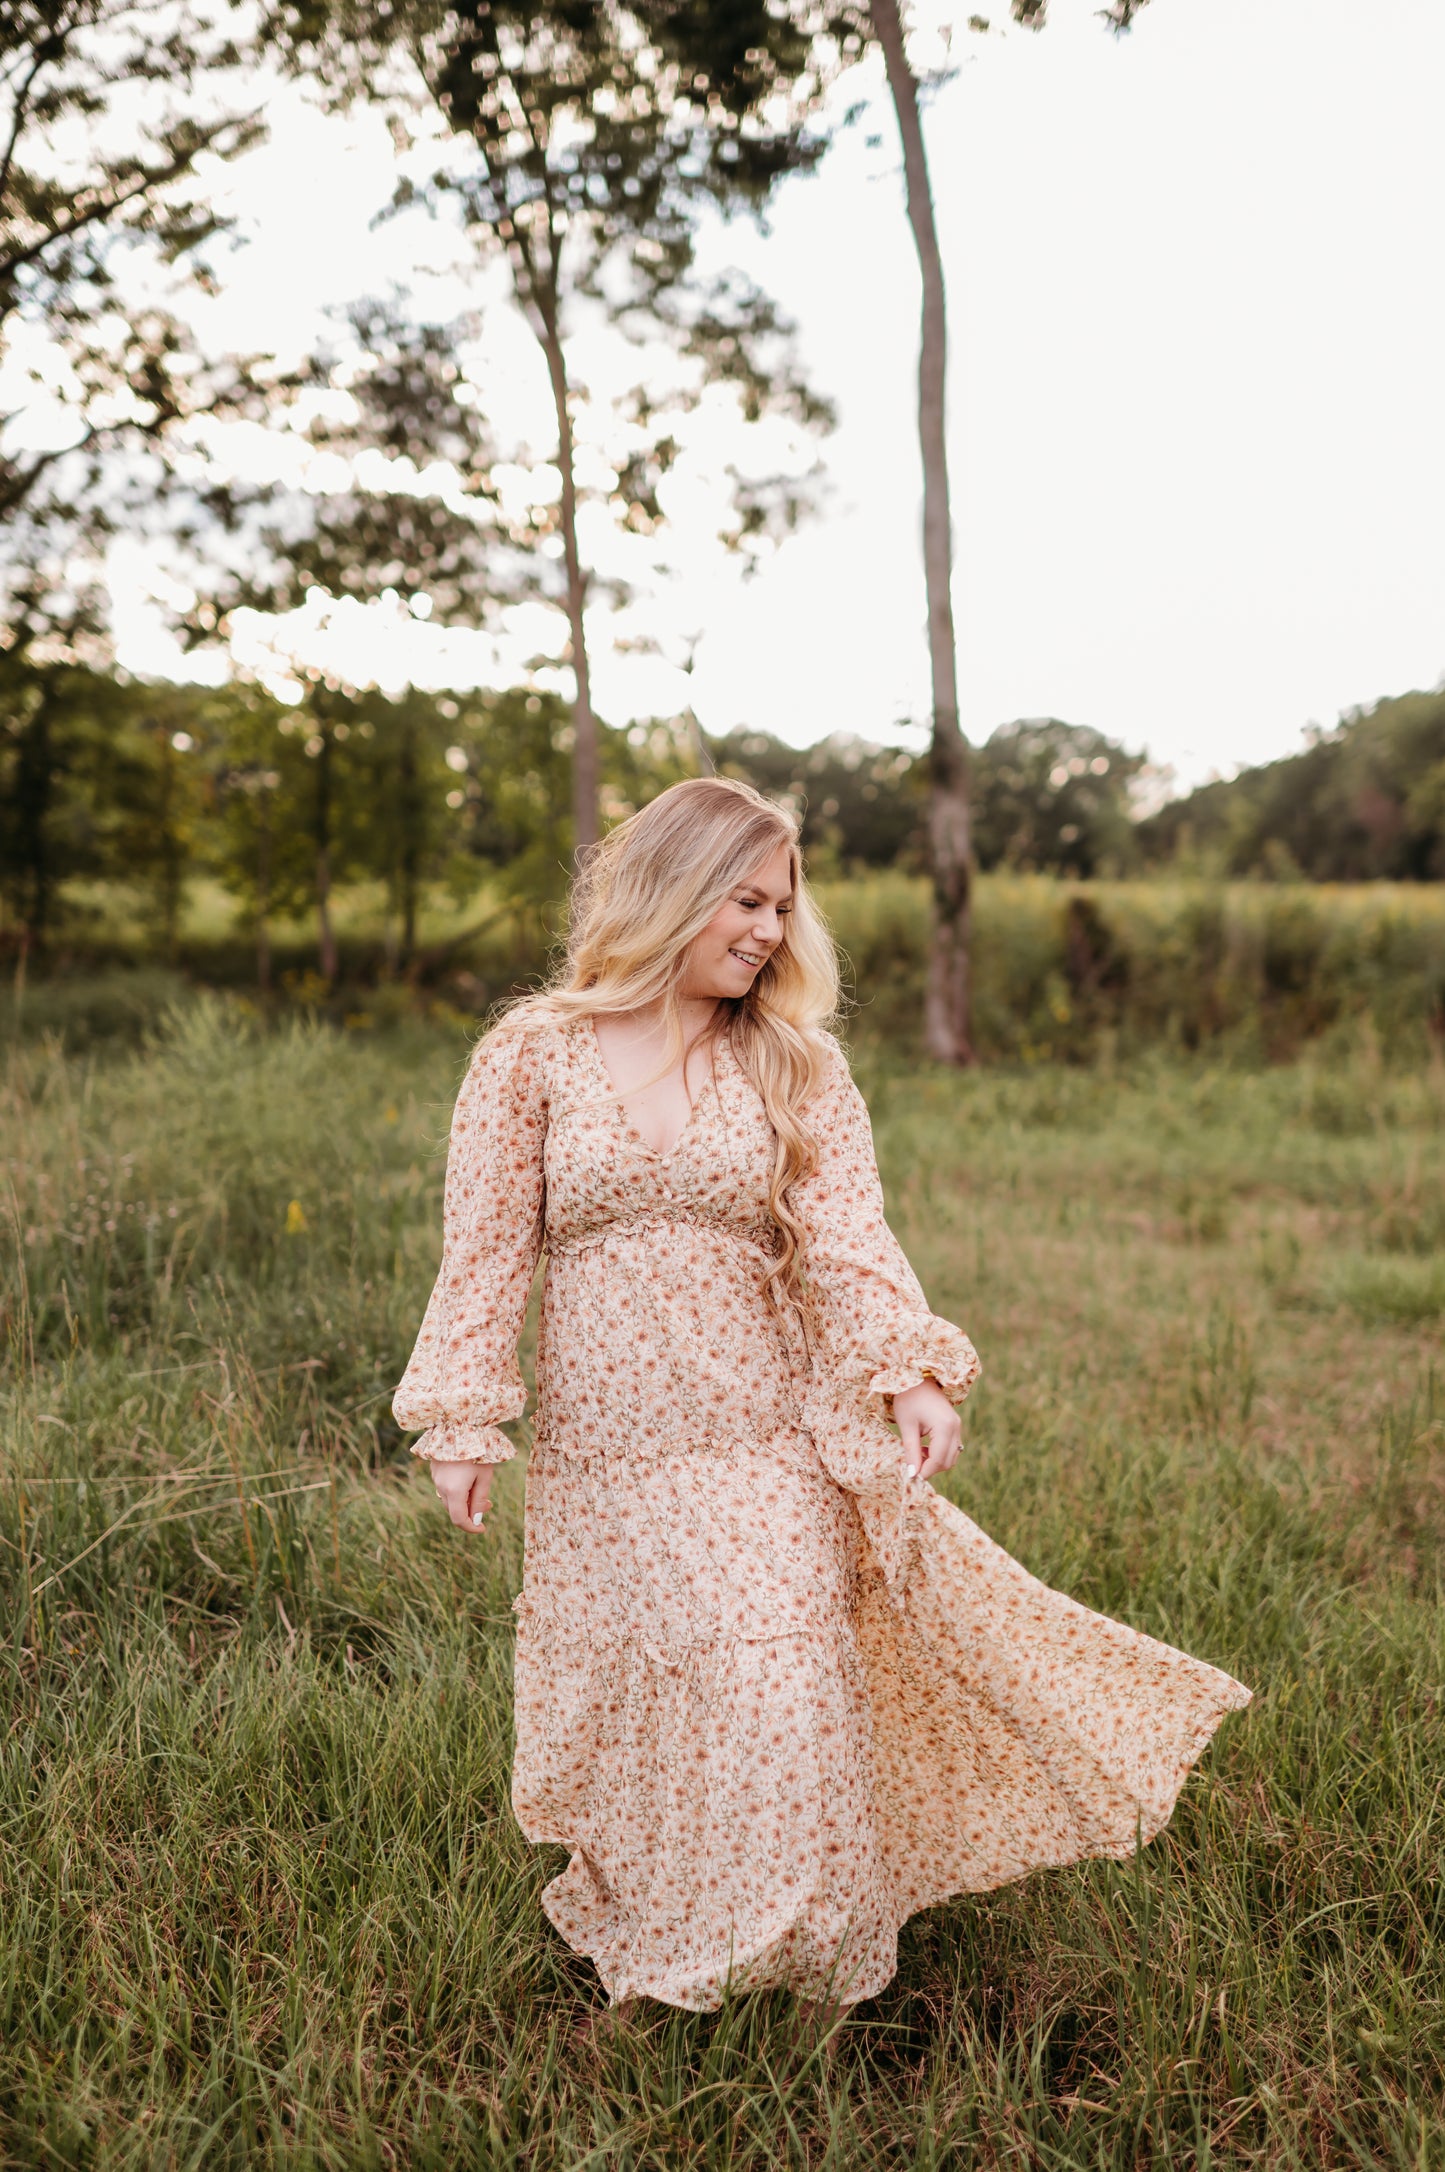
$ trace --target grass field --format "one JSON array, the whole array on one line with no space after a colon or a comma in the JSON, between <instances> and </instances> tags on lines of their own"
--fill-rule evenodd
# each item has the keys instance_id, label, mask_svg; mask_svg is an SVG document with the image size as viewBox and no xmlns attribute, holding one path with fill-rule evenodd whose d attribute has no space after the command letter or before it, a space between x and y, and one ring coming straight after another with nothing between
<instances>
[{"instance_id":1,"label":"grass field","mask_svg":"<svg viewBox=\"0 0 1445 2172\"><path fill-rule=\"evenodd\" d=\"M710 2018L652 2010L613 2039L578 2041L599 1989L541 1919L536 1896L558 1855L523 1844L508 1813L510 1597L520 1579L521 1460L503 1471L497 1527L475 1542L448 1527L387 1412L436 1262L441 1141L465 1043L441 1024L346 1035L296 1022L265 1035L216 999L196 999L144 1051L93 1062L35 1044L7 1058L0 1121L16 1221L2 1271L9 1358L0 1423L5 1729L0 1776L0 2166L126 2167L757 2168L1445 2167L1445 1992L1440 1961L1445 1393L1445 1072L1386 1069L1367 1040L1353 1057L1247 1071L1181 1058L936 1075L861 1056L894 1220L938 1308L967 1324L986 1362L950 1491L989 1532L1051 1583L1233 1670L1259 1692L1207 1758L1166 1835L1131 1866L1093 1865L929 1912L906 1929L897 1982L825 2040L782 1996L746 1999Z\"/></svg>"},{"instance_id":2,"label":"grass field","mask_svg":"<svg viewBox=\"0 0 1445 2172\"><path fill-rule=\"evenodd\" d=\"M1027 1064L1131 1056L1156 1047L1210 1051L1231 1061L1275 1061L1370 1034L1391 1061L1419 1061L1445 1038L1445 886L1222 882L1175 873L1137 881L1090 882L998 871L977 879L973 914L974 1034L985 1058ZM471 1017L543 972L564 920L561 905L520 907L482 879L464 902L433 889L420 919L418 953L404 973L387 964L382 897L374 888L337 890L340 984L329 990L316 971L316 934L310 920L273 927L273 1009L317 1013L364 1031L428 1011ZM176 959L162 964L136 895L101 886L71 896L72 931L56 948L49 977L31 978L17 1007L12 988L0 979L0 1035L58 1033L73 1049L134 1038L188 982L255 994L256 956L237 907L214 882L191 884ZM927 884L899 871L877 871L815 886L841 946L870 1033L908 1051L917 1047L929 922Z\"/></svg>"}]
</instances>

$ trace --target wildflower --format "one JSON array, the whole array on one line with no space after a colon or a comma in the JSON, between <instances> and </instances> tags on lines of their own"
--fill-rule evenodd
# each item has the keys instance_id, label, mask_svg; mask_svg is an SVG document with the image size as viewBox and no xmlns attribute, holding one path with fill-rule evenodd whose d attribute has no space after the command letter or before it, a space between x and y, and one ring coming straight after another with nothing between
<instances>
[{"instance_id":1,"label":"wildflower","mask_svg":"<svg viewBox=\"0 0 1445 2172\"><path fill-rule=\"evenodd\" d=\"M300 1201L293 1198L287 1205L285 1228L288 1235L303 1233L308 1227L307 1218Z\"/></svg>"}]
</instances>

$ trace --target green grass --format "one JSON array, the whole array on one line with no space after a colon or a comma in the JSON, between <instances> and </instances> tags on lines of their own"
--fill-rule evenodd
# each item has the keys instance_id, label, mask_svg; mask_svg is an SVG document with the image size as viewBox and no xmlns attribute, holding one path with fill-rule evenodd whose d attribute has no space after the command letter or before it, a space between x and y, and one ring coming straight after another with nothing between
<instances>
[{"instance_id":1,"label":"green grass","mask_svg":"<svg viewBox=\"0 0 1445 2172\"><path fill-rule=\"evenodd\" d=\"M652 2009L615 2038L577 2040L599 1988L542 1920L536 1898L559 1853L525 1846L508 1812L510 1598L520 1579L521 1460L502 1471L497 1525L475 1542L448 1527L387 1414L436 1261L441 1143L465 1042L439 1023L348 1035L297 1021L267 1034L216 998L185 1005L140 1052L99 1062L37 1044L9 1055L0 1105L15 1224L0 1283L11 1356L0 1415L5 1730L0 1758L0 2166L126 2167L773 2168L1441 2167L1445 2162L1440 1914L1445 1202L1445 1080L1438 1065L1390 1071L1373 1052L1263 1072L1180 1058L941 1075L862 1055L893 1217L937 1305L969 1326L986 1362L951 1491L985 1529L1050 1582L1239 1673L1259 1694L1210 1752L1166 1834L1133 1866L1092 1865L931 1911L907 1927L896 1984L825 2039L779 1995L699 2017Z\"/></svg>"},{"instance_id":2,"label":"green grass","mask_svg":"<svg viewBox=\"0 0 1445 2172\"><path fill-rule=\"evenodd\" d=\"M1132 1058L1151 1048L1205 1050L1252 1064L1371 1039L1392 1060L1418 1062L1445 1040L1445 888L1432 884L1212 883L1172 876L1096 884L998 872L978 879L974 915L974 1030L983 1055L1025 1064ZM361 885L337 893L340 984L329 991L316 972L315 931L308 920L274 927L272 1009L321 1013L361 1031L413 1015L469 1017L542 974L562 921L561 906L519 909L484 881L469 899L431 891L419 924L419 955L405 974L386 964L381 895ZM192 885L175 960L159 967L138 898L118 888L76 894L72 933L56 952L50 977L32 974L20 1005L0 987L0 1035L58 1033L72 1050L139 1037L187 980L242 992L254 989L255 953L233 904L213 882ZM899 872L883 872L818 884L873 1036L916 1051L928 933L927 884Z\"/></svg>"}]
</instances>

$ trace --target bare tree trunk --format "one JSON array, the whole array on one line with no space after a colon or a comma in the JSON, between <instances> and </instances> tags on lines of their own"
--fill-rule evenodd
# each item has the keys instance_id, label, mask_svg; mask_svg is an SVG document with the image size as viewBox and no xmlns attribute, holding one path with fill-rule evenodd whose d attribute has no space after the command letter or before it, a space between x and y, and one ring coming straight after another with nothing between
<instances>
[{"instance_id":1,"label":"bare tree trunk","mask_svg":"<svg viewBox=\"0 0 1445 2172\"><path fill-rule=\"evenodd\" d=\"M334 986L338 968L337 950L330 911L331 877L329 849L322 847L317 853L316 880L318 927L318 956L321 975L328 987Z\"/></svg>"},{"instance_id":2,"label":"bare tree trunk","mask_svg":"<svg viewBox=\"0 0 1445 2172\"><path fill-rule=\"evenodd\" d=\"M23 983L26 961L32 950L38 962L45 954L50 927L53 887L50 842L50 819L55 790L57 756L51 738L51 712L48 698L42 694L32 715L25 721L20 734L18 766L14 781L14 800L23 873L20 887L23 935L18 969Z\"/></svg>"},{"instance_id":3,"label":"bare tree trunk","mask_svg":"<svg viewBox=\"0 0 1445 2172\"><path fill-rule=\"evenodd\" d=\"M401 849L399 860L399 884L401 915L401 956L404 963L410 964L416 948L416 929L421 860L420 828L422 817L418 780L415 725L409 720L402 725L399 759Z\"/></svg>"},{"instance_id":4,"label":"bare tree trunk","mask_svg":"<svg viewBox=\"0 0 1445 2172\"><path fill-rule=\"evenodd\" d=\"M338 964L335 937L330 914L331 875L331 771L332 737L324 721L318 719L322 744L317 757L318 765L316 838L316 881L319 969L329 988L335 984Z\"/></svg>"},{"instance_id":5,"label":"bare tree trunk","mask_svg":"<svg viewBox=\"0 0 1445 2172\"><path fill-rule=\"evenodd\" d=\"M951 596L952 549L945 424L946 325L944 284L915 82L907 58L898 0L870 0L870 15L883 55L902 140L908 213L919 257L923 292L919 379L919 429L922 458L924 551L933 700L929 834L933 908L925 1010L926 1045L932 1057L960 1065L973 1061L970 1025L971 832L968 751L959 724L955 637Z\"/></svg>"},{"instance_id":6,"label":"bare tree trunk","mask_svg":"<svg viewBox=\"0 0 1445 2172\"><path fill-rule=\"evenodd\" d=\"M166 723L163 719L156 727L161 766L161 781L158 828L158 903L167 963L175 965L178 947L178 928L182 881L182 851L175 806L178 793L175 755Z\"/></svg>"},{"instance_id":7,"label":"bare tree trunk","mask_svg":"<svg viewBox=\"0 0 1445 2172\"><path fill-rule=\"evenodd\" d=\"M599 835L599 760L597 727L590 696L590 674L585 635L586 576L582 568L577 538L573 440L565 362L555 293L545 297L537 296L538 334L545 352L557 421L567 611L575 682L573 771L574 863L578 868Z\"/></svg>"},{"instance_id":8,"label":"bare tree trunk","mask_svg":"<svg viewBox=\"0 0 1445 2172\"><path fill-rule=\"evenodd\" d=\"M256 931L258 991L264 1003L269 998L271 978L271 957L269 931L271 872L271 836L268 789L263 782L258 794L258 806L256 896L257 900Z\"/></svg>"}]
</instances>

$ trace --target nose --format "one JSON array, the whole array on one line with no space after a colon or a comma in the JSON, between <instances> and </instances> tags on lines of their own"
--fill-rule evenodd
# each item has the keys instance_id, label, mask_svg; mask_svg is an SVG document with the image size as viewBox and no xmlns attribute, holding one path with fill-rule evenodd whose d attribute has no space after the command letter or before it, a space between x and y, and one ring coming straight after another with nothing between
<instances>
[{"instance_id":1,"label":"nose","mask_svg":"<svg viewBox=\"0 0 1445 2172\"><path fill-rule=\"evenodd\" d=\"M759 910L751 919L751 933L754 940L767 947L775 947L781 938L781 921L775 908L767 907Z\"/></svg>"}]
</instances>

